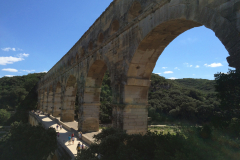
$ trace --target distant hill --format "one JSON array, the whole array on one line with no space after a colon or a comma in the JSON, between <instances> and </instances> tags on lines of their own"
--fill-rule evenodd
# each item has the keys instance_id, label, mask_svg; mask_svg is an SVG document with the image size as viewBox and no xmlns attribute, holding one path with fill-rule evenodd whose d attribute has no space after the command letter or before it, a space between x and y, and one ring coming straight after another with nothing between
<instances>
[{"instance_id":1,"label":"distant hill","mask_svg":"<svg viewBox=\"0 0 240 160\"><path fill-rule=\"evenodd\" d=\"M25 98L30 96L29 93L31 93L32 94L31 99L32 100L29 99L29 103L31 100L31 106L32 105L37 105L32 103L36 103L37 97L34 97L32 97L34 93L35 94L35 96L37 96L37 94L35 90L32 91L32 90L40 79L47 73L34 73L32 74L24 75L24 76L4 77L0 78L0 109L14 110L18 108L22 102L28 100ZM28 104L24 103L26 104L24 105L30 105Z\"/></svg>"},{"instance_id":2,"label":"distant hill","mask_svg":"<svg viewBox=\"0 0 240 160\"><path fill-rule=\"evenodd\" d=\"M211 116L218 108L220 102L217 98L214 86L215 82L214 80L198 79L192 79L188 78L184 79L169 80L156 74L152 74L151 79L151 85L149 89L149 93L148 102L150 104L149 111L149 116L153 118L153 120L160 121L170 121L174 119L181 119L188 120L194 122L202 123L210 121Z\"/></svg>"},{"instance_id":3,"label":"distant hill","mask_svg":"<svg viewBox=\"0 0 240 160\"><path fill-rule=\"evenodd\" d=\"M215 88L214 85L216 84L214 80L200 79L185 78L181 79L177 79L173 81L179 83L179 85L181 85L187 88L194 88L200 90L204 92L215 92Z\"/></svg>"},{"instance_id":4,"label":"distant hill","mask_svg":"<svg viewBox=\"0 0 240 160\"><path fill-rule=\"evenodd\" d=\"M181 119L199 123L204 123L210 121L212 113L218 110L220 102L217 98L214 86L215 82L214 80L198 79L192 79L188 78L182 79L170 80L156 74L152 74L151 79L151 85L149 88L149 93L148 98L149 108L148 106L149 116L155 121L164 121L181 120ZM37 102L36 83L47 73L35 73L22 76L6 77L0 78L0 109L14 110L18 109L19 113L36 108ZM108 72L104 77L103 81L101 94L100 98L101 102L100 113L100 120L104 123L111 122L109 118L112 113L111 103L112 99L112 93L110 85L111 83Z\"/></svg>"}]
</instances>

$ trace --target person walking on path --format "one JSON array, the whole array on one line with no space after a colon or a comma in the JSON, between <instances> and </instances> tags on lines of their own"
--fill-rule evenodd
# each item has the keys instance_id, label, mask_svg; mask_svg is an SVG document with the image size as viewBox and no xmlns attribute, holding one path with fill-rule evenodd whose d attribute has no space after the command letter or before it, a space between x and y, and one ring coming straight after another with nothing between
<instances>
[{"instance_id":1,"label":"person walking on path","mask_svg":"<svg viewBox=\"0 0 240 160\"><path fill-rule=\"evenodd\" d=\"M78 132L79 138L81 141L82 139L82 132Z\"/></svg>"},{"instance_id":2,"label":"person walking on path","mask_svg":"<svg viewBox=\"0 0 240 160\"><path fill-rule=\"evenodd\" d=\"M57 134L58 138L60 134L58 131Z\"/></svg>"},{"instance_id":3,"label":"person walking on path","mask_svg":"<svg viewBox=\"0 0 240 160\"><path fill-rule=\"evenodd\" d=\"M74 134L73 131L71 137L74 137Z\"/></svg>"},{"instance_id":4,"label":"person walking on path","mask_svg":"<svg viewBox=\"0 0 240 160\"><path fill-rule=\"evenodd\" d=\"M58 126L59 128L58 123L56 127L58 131Z\"/></svg>"},{"instance_id":5,"label":"person walking on path","mask_svg":"<svg viewBox=\"0 0 240 160\"><path fill-rule=\"evenodd\" d=\"M68 144L72 143L71 142L71 136L69 134L68 140Z\"/></svg>"},{"instance_id":6,"label":"person walking on path","mask_svg":"<svg viewBox=\"0 0 240 160\"><path fill-rule=\"evenodd\" d=\"M60 125L60 131L62 129L62 125Z\"/></svg>"},{"instance_id":7,"label":"person walking on path","mask_svg":"<svg viewBox=\"0 0 240 160\"><path fill-rule=\"evenodd\" d=\"M75 137L72 137L72 144L74 144Z\"/></svg>"},{"instance_id":8,"label":"person walking on path","mask_svg":"<svg viewBox=\"0 0 240 160\"><path fill-rule=\"evenodd\" d=\"M84 149L85 147L83 143L82 144L81 149Z\"/></svg>"},{"instance_id":9,"label":"person walking on path","mask_svg":"<svg viewBox=\"0 0 240 160\"><path fill-rule=\"evenodd\" d=\"M80 142L79 142L76 149L77 149L77 153L80 153L81 147L81 146Z\"/></svg>"}]
</instances>

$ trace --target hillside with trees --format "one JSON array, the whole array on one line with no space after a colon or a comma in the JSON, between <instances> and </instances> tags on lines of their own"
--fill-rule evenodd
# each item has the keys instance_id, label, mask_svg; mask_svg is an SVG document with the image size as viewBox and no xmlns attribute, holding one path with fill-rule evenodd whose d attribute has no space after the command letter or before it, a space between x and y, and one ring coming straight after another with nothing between
<instances>
[{"instance_id":1,"label":"hillside with trees","mask_svg":"<svg viewBox=\"0 0 240 160\"><path fill-rule=\"evenodd\" d=\"M215 86L216 82L214 80L198 79L189 79L191 78L182 79L170 80L156 74L152 74L151 79L151 85L149 89L148 99L149 107L148 109L149 113L149 117L151 117L153 121L160 122L169 122L179 120L187 120L196 123L205 123L210 121L211 116L214 112L219 110L220 101L217 97L217 92L215 92ZM101 122L105 123L109 122L109 116L111 116L111 105L110 107L112 97L111 94L112 93L110 85L111 82L109 78L109 74L107 72L104 77L102 85L101 98L101 111L100 116Z\"/></svg>"},{"instance_id":2,"label":"hillside with trees","mask_svg":"<svg viewBox=\"0 0 240 160\"><path fill-rule=\"evenodd\" d=\"M37 91L36 93L37 82L47 73L32 73L34 74L30 74L22 76L6 77L0 78L0 117L4 117L4 121L0 121L0 125L2 125L6 123L5 125L10 125L12 122L17 121L27 121L27 117L23 115L25 115L27 110L30 110L35 108L37 104ZM16 114L10 118L9 111L16 111Z\"/></svg>"}]
</instances>

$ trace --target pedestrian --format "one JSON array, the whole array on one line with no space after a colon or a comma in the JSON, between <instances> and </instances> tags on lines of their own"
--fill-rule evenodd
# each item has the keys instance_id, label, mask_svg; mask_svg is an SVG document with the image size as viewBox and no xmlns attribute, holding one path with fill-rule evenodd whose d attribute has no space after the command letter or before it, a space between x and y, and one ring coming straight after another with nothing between
<instances>
[{"instance_id":1,"label":"pedestrian","mask_svg":"<svg viewBox=\"0 0 240 160\"><path fill-rule=\"evenodd\" d=\"M58 131L57 134L58 138L60 134Z\"/></svg>"},{"instance_id":2,"label":"pedestrian","mask_svg":"<svg viewBox=\"0 0 240 160\"><path fill-rule=\"evenodd\" d=\"M56 127L58 131L58 126L59 128L58 123Z\"/></svg>"},{"instance_id":3,"label":"pedestrian","mask_svg":"<svg viewBox=\"0 0 240 160\"><path fill-rule=\"evenodd\" d=\"M73 131L71 137L74 137L74 134Z\"/></svg>"},{"instance_id":4,"label":"pedestrian","mask_svg":"<svg viewBox=\"0 0 240 160\"><path fill-rule=\"evenodd\" d=\"M68 140L68 144L72 143L71 142L71 136L69 134Z\"/></svg>"},{"instance_id":5,"label":"pedestrian","mask_svg":"<svg viewBox=\"0 0 240 160\"><path fill-rule=\"evenodd\" d=\"M84 149L85 147L83 143L82 144L82 148L80 149Z\"/></svg>"},{"instance_id":6,"label":"pedestrian","mask_svg":"<svg viewBox=\"0 0 240 160\"><path fill-rule=\"evenodd\" d=\"M62 129L62 125L60 125L60 131Z\"/></svg>"},{"instance_id":7,"label":"pedestrian","mask_svg":"<svg viewBox=\"0 0 240 160\"><path fill-rule=\"evenodd\" d=\"M74 144L74 142L75 138L73 136L72 138L72 144Z\"/></svg>"},{"instance_id":8,"label":"pedestrian","mask_svg":"<svg viewBox=\"0 0 240 160\"><path fill-rule=\"evenodd\" d=\"M81 147L81 146L80 142L79 142L76 149L77 149L77 152L80 153Z\"/></svg>"},{"instance_id":9,"label":"pedestrian","mask_svg":"<svg viewBox=\"0 0 240 160\"><path fill-rule=\"evenodd\" d=\"M81 141L82 139L82 132L78 132L79 138Z\"/></svg>"}]
</instances>

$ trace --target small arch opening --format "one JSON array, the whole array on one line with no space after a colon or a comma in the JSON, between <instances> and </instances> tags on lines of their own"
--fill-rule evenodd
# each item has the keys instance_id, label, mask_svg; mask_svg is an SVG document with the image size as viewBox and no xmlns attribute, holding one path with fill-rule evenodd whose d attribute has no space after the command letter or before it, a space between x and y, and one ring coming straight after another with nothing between
<instances>
[{"instance_id":1,"label":"small arch opening","mask_svg":"<svg viewBox=\"0 0 240 160\"><path fill-rule=\"evenodd\" d=\"M98 43L101 44L103 42L104 38L104 37L103 33L100 33L98 37Z\"/></svg>"},{"instance_id":2,"label":"small arch opening","mask_svg":"<svg viewBox=\"0 0 240 160\"><path fill-rule=\"evenodd\" d=\"M115 19L112 23L111 28L111 34L112 34L118 31L120 27L119 22L116 20Z\"/></svg>"}]
</instances>

